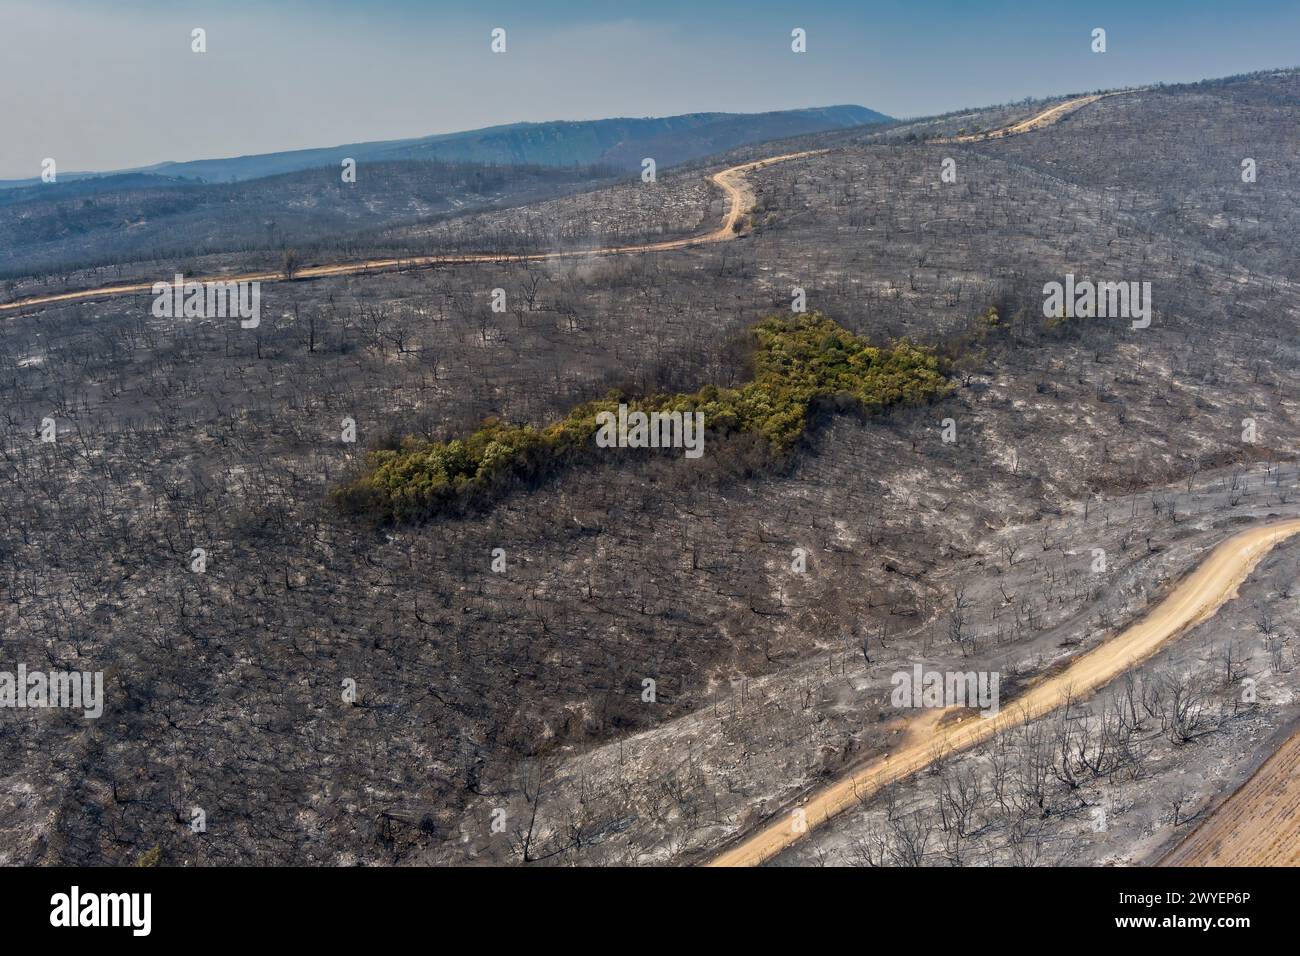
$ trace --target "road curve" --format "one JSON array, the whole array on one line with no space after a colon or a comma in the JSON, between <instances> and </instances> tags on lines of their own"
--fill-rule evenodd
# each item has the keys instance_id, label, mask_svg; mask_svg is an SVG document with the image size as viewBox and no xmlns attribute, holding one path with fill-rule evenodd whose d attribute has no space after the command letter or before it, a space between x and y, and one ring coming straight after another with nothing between
<instances>
[{"instance_id":1,"label":"road curve","mask_svg":"<svg viewBox=\"0 0 1300 956\"><path fill-rule=\"evenodd\" d=\"M986 132L952 137L941 141L947 143L972 143L1001 138L1026 132L1054 124L1068 115L1100 99L1101 95L1090 95L1067 100L1022 121Z\"/></svg>"},{"instance_id":2,"label":"road curve","mask_svg":"<svg viewBox=\"0 0 1300 956\"><path fill-rule=\"evenodd\" d=\"M1064 101L1024 120L985 132L953 137L937 141L944 143L970 143L987 141L1025 133L1052 125L1086 106L1101 99L1140 91L1138 90L1123 90L1107 93L1086 95Z\"/></svg>"},{"instance_id":3,"label":"road curve","mask_svg":"<svg viewBox=\"0 0 1300 956\"><path fill-rule=\"evenodd\" d=\"M970 717L956 722L948 712L934 712L913 722L901 749L855 769L710 859L709 866L746 866L762 864L798 840L808 831L887 785L916 773L932 762L936 756L970 748L1004 730L1051 713L1070 695L1076 699L1092 693L1154 653L1166 642L1207 619L1236 594L1241 583L1276 544L1300 532L1300 518L1250 528L1223 541L1157 605L1120 634L1075 659L1059 674L1040 680L991 718ZM804 829L796 828L794 809L803 809Z\"/></svg>"},{"instance_id":4,"label":"road curve","mask_svg":"<svg viewBox=\"0 0 1300 956\"><path fill-rule=\"evenodd\" d=\"M602 247L593 249L526 254L501 254L439 255L376 259L331 265L305 267L294 272L293 279L312 279L445 264L497 263L543 261L663 251L687 248L732 239L753 195L743 178L745 173L784 161L825 153L826 148L785 154L733 166L714 174L710 179L724 191L729 201L728 212L719 228L700 235L651 243ZM1027 119L993 131L935 141L942 143L972 143L1015 135L1048 126L1083 107L1102 98L1129 91L1079 97L1065 101ZM0 304L0 313L15 312L24 308L150 292L154 282L142 282L26 298ZM195 282L223 282L244 281L277 282L287 280L283 271L192 277Z\"/></svg>"},{"instance_id":5,"label":"road curve","mask_svg":"<svg viewBox=\"0 0 1300 956\"><path fill-rule=\"evenodd\" d=\"M827 152L820 149L779 155L730 167L712 175L711 180L722 189L728 200L728 211L719 227L707 233L678 239L642 244L602 247L594 249L525 254L498 254L434 255L399 258L370 259L365 261L307 267L295 270L294 280L351 275L375 271L416 268L442 264L542 261L651 252L682 249L735 238L739 233L738 224L753 201L753 193L743 178L746 173L778 163ZM154 282L142 282L27 298L0 305L0 313L53 304L151 292ZM286 281L284 272L260 272L192 278L193 282Z\"/></svg>"}]
</instances>

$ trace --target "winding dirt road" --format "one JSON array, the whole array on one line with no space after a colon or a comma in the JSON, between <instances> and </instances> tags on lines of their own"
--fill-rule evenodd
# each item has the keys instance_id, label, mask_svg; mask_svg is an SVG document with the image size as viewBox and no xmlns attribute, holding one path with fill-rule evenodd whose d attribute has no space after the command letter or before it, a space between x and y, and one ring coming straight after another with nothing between
<instances>
[{"instance_id":1,"label":"winding dirt road","mask_svg":"<svg viewBox=\"0 0 1300 956\"><path fill-rule=\"evenodd\" d=\"M375 259L330 265L304 267L294 272L294 280L342 276L381 271L408 269L446 264L499 263L555 260L664 251L687 248L736 238L744 213L753 204L753 193L744 178L745 174L774 164L827 152L824 148L785 154L733 166L714 174L711 179L728 197L728 212L719 228L699 235L651 243L601 247L593 249L526 254L501 254L438 255ZM1048 126L1099 99L1120 93L1109 93L1080 97L1065 101L1027 119L997 130L939 141L961 143L976 142L1018 134ZM151 292L154 282L140 282L48 295L30 297L0 304L0 314L53 304ZM190 278L193 282L286 281L285 273L276 271Z\"/></svg>"},{"instance_id":2,"label":"winding dirt road","mask_svg":"<svg viewBox=\"0 0 1300 956\"><path fill-rule=\"evenodd\" d=\"M1095 94L1067 100L1022 121L990 131L954 137L941 141L948 143L967 143L980 142L1020 134L1052 125L1080 109L1110 94Z\"/></svg>"},{"instance_id":3,"label":"winding dirt road","mask_svg":"<svg viewBox=\"0 0 1300 956\"><path fill-rule=\"evenodd\" d=\"M1024 133L1050 126L1083 108L1102 99L1143 91L1147 88L1140 88L1087 95L1066 100L1040 113L1021 121L989 131L955 137L937 141L945 143L971 143L988 141Z\"/></svg>"},{"instance_id":4,"label":"winding dirt road","mask_svg":"<svg viewBox=\"0 0 1300 956\"><path fill-rule=\"evenodd\" d=\"M709 862L710 866L754 866L771 859L810 830L892 782L908 777L932 763L936 756L970 748L1003 730L1041 717L1058 708L1067 698L1081 698L1095 691L1156 652L1165 643L1214 615L1235 593L1254 568L1275 545L1300 531L1300 518L1250 528L1223 541L1156 606L1120 634L1075 659L1060 673L1037 682L993 717L970 716L954 722L954 712L935 711L912 722L902 748L849 773L718 854ZM803 810L803 829L797 826L795 810Z\"/></svg>"},{"instance_id":5,"label":"winding dirt road","mask_svg":"<svg viewBox=\"0 0 1300 956\"><path fill-rule=\"evenodd\" d=\"M745 213L754 203L754 193L744 178L747 173L790 160L825 153L824 149L784 154L730 167L712 175L711 180L722 189L728 200L728 212L719 227L707 233L678 239L642 244L602 247L594 249L525 254L434 255L400 258L371 259L358 262L306 267L296 270L294 280L351 275L377 271L416 268L443 264L542 261L675 250L733 239L740 234L739 226ZM154 282L141 282L22 299L0 305L0 313L53 304L151 292ZM276 282L287 280L284 272L261 272L190 278L195 282L232 282L243 281Z\"/></svg>"}]
</instances>

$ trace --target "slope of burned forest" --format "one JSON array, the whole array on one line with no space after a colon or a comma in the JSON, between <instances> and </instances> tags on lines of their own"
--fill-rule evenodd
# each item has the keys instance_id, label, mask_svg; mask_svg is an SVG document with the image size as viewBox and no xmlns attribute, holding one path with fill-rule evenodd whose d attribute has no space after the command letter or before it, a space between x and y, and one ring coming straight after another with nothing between
<instances>
[{"instance_id":1,"label":"slope of burned forest","mask_svg":"<svg viewBox=\"0 0 1300 956\"><path fill-rule=\"evenodd\" d=\"M630 818L546 816L546 833L518 831L519 809L582 785L573 760L688 720L722 727L738 689L879 638L908 660L935 648L960 657L970 630L934 624L952 607L954 574L996 556L1007 528L1018 551L1091 548L1063 518L1103 497L1117 509L1160 511L1170 487L1291 459L1300 440L1295 253L1295 74L1138 91L1096 102L1050 128L969 145L823 133L794 142L828 152L753 171L744 237L694 248L540 263L479 263L266 285L256 329L223 318L156 319L149 294L47 307L0 319L0 633L9 658L105 672L103 718L25 712L0 726L0 860L30 863L131 863L156 846L164 863L390 863L437 859L583 861L592 841L617 860L688 861L789 794L754 784L704 825L705 791L681 803L681 767L628 778ZM337 511L329 495L373 451L411 435L438 444L496 417L505 423L550 422L616 388L642 395L740 387L749 376L746 329L801 302L876 346L901 339L936 349L953 367L954 393L938 402L865 417L830 415L791 460L773 468L760 442L729 440L698 460L628 453L518 489L486 511L377 529ZM507 235L520 247L713 228L726 211L707 174L763 151L750 147L648 183L495 211L392 234L393 240L471 248ZM1044 286L1066 278L1150 284L1151 319L1044 316ZM1027 663L1067 609L1057 598L1033 592L985 639ZM122 278L168 279L179 260L168 256L115 269L13 279L7 298ZM872 743L840 738L798 762L827 773ZM247 267L249 256L217 254L185 262L206 274ZM1172 545L1181 530L1163 516L1151 540L1125 539L1124 549ZM1014 108L961 119L963 129L989 129L1023 117ZM858 719L877 699L848 692L831 704ZM508 833L489 829L495 806L512 808ZM206 833L187 827L193 807L206 810ZM1243 182L1241 158L1257 159L1258 180ZM1214 501L1231 515L1234 486ZM635 205L615 197L644 187Z\"/></svg>"}]
</instances>

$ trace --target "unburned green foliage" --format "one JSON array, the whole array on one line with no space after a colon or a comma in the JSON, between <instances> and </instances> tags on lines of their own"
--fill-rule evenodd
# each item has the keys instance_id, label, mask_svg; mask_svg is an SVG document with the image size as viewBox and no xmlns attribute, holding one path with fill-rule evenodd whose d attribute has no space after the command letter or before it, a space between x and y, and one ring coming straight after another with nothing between
<instances>
[{"instance_id":1,"label":"unburned green foliage","mask_svg":"<svg viewBox=\"0 0 1300 956\"><path fill-rule=\"evenodd\" d=\"M818 313L786 318L770 317L755 326L754 376L744 386L722 389L709 385L692 394L654 395L635 400L616 393L577 407L561 420L542 428L507 424L492 418L467 437L440 443L407 437L398 448L370 452L365 473L334 492L335 502L346 512L399 521L427 518L455 504L493 498L514 486L528 483L593 450L599 412L616 412L621 401L642 412L702 412L711 439L742 431L763 436L776 456L788 452L800 440L818 408L835 408L874 412L894 405L924 402L946 394L950 387L935 353L903 340L886 347L875 347Z\"/></svg>"}]
</instances>

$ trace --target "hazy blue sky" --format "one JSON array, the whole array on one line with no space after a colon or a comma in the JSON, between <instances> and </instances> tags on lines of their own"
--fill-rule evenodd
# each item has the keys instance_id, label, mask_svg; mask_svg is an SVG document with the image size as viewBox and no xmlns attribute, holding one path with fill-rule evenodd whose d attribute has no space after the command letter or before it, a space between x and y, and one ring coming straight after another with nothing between
<instances>
[{"instance_id":1,"label":"hazy blue sky","mask_svg":"<svg viewBox=\"0 0 1300 956\"><path fill-rule=\"evenodd\" d=\"M1183 81L1300 63L1300 1L1265 0L1019 2L947 0L752 2L510 2L446 3L435 0L257 0L0 0L0 178L39 176L41 158L53 156L61 171L117 169L153 163L422 135L517 121L655 115L714 110L753 111L855 102L897 116L921 115L1045 94L1158 81ZM508 53L494 56L488 46L492 27L507 29ZM1090 31L1099 25L1108 31L1108 53L1090 53ZM208 53L190 52L190 30L207 29ZM808 53L790 52L790 30L807 30Z\"/></svg>"}]
</instances>

